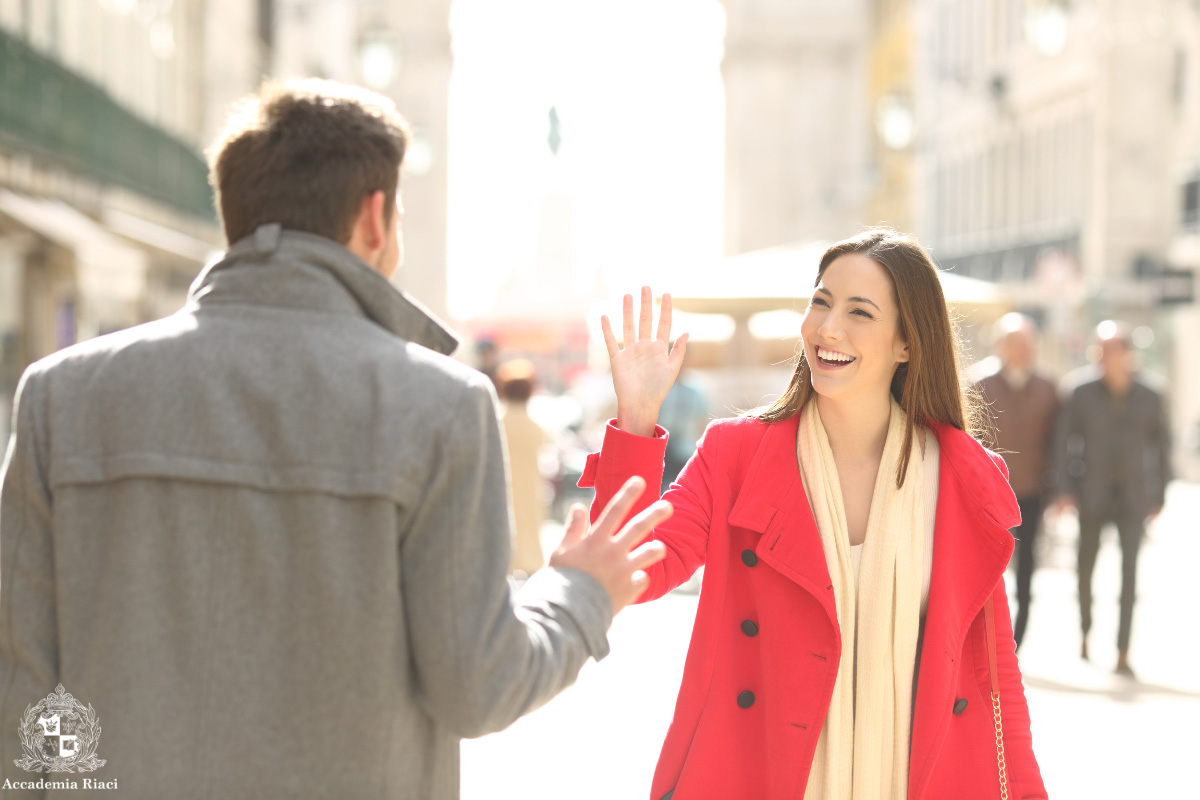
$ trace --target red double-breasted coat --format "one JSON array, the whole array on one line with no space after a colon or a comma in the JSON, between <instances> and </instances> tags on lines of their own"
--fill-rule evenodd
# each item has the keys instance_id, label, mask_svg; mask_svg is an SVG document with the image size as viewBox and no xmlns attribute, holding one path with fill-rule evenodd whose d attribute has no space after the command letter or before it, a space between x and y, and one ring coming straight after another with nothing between
<instances>
[{"instance_id":1,"label":"red double-breasted coat","mask_svg":"<svg viewBox=\"0 0 1200 800\"><path fill-rule=\"evenodd\" d=\"M705 565L699 605L676 707L652 782L651 800L752 799L801 798L833 690L842 644L823 546L802 485L796 453L798 417L771 425L752 418L720 419L709 426L694 456L664 497L674 505L674 515L651 534L666 545L667 556L649 570L650 586L638 602L659 598ZM1001 797L983 611L986 598L993 597L1009 798L1046 798L1031 742L1029 716L1013 642L1003 575L1014 545L1010 529L1020 517L1001 459L958 428L933 424L941 450L931 585L922 638L911 740L908 800L970 800ZM609 423L601 452L591 456L579 486L594 486L593 519L630 475L642 475L648 487L632 514L656 500L667 433L659 426L653 438L625 433Z\"/></svg>"}]
</instances>

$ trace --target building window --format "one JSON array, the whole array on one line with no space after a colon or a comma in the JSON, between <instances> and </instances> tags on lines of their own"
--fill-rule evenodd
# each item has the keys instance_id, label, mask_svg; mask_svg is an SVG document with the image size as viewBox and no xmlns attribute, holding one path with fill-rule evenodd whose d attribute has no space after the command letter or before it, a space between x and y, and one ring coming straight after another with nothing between
<instances>
[{"instance_id":1,"label":"building window","mask_svg":"<svg viewBox=\"0 0 1200 800\"><path fill-rule=\"evenodd\" d=\"M1181 226L1187 228L1195 228L1200 222L1200 174L1193 174L1182 185L1182 203Z\"/></svg>"}]
</instances>

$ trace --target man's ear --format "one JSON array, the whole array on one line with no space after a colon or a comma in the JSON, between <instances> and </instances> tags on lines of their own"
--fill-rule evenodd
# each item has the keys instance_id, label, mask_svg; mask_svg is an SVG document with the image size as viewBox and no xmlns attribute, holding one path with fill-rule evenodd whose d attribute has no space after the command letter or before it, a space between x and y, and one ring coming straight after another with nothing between
<instances>
[{"instance_id":1,"label":"man's ear","mask_svg":"<svg viewBox=\"0 0 1200 800\"><path fill-rule=\"evenodd\" d=\"M354 219L347 248L369 263L373 262L374 254L384 247L387 230L384 209L385 198L383 190L376 190L363 198Z\"/></svg>"}]
</instances>

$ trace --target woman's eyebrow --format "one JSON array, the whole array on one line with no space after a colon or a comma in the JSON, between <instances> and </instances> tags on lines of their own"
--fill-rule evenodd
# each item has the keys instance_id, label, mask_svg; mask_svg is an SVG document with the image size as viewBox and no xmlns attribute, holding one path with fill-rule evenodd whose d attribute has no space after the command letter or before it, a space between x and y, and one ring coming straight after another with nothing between
<instances>
[{"instance_id":1,"label":"woman's eyebrow","mask_svg":"<svg viewBox=\"0 0 1200 800\"><path fill-rule=\"evenodd\" d=\"M853 296L847 299L851 302L860 302L868 304L874 307L881 312L883 311L879 306L868 298L860 296ZM816 291L823 293L831 298L833 297L832 293L829 290L822 286L817 288Z\"/></svg>"}]
</instances>

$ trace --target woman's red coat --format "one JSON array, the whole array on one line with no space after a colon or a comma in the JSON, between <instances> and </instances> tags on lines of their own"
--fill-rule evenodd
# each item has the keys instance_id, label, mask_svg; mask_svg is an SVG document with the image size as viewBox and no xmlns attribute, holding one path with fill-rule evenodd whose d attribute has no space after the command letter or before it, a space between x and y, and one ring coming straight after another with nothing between
<instances>
[{"instance_id":1,"label":"woman's red coat","mask_svg":"<svg viewBox=\"0 0 1200 800\"><path fill-rule=\"evenodd\" d=\"M705 566L697 615L674 714L652 782L651 800L711 800L801 798L832 692L842 645L824 551L802 484L796 456L797 418L769 425L750 417L712 422L687 466L664 496L674 506L674 515L651 534L667 546L666 558L649 569L650 586L639 602L659 598ZM1001 797L982 608L989 595L994 601L1009 798L1046 798L1032 747L1028 712L1013 641L1003 575L1013 547L1012 529L1020 520L1003 461L959 429L934 424L941 455L931 584L923 634L911 740L908 800L972 800ZM592 519L631 475L642 475L649 487L632 514L655 501L661 479L666 431L657 427L655 437L632 436L609 423L601 452L591 456L579 486L595 486ZM755 636L743 631L744 620L758 626Z\"/></svg>"}]
</instances>

